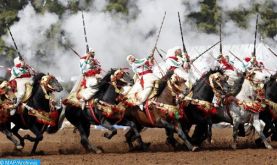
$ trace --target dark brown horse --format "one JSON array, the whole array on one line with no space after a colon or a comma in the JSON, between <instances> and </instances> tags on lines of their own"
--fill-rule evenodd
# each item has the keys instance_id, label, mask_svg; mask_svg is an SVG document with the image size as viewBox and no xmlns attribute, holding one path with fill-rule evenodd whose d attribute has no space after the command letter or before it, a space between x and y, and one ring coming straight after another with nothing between
<instances>
[{"instance_id":1,"label":"dark brown horse","mask_svg":"<svg viewBox=\"0 0 277 165\"><path fill-rule=\"evenodd\" d=\"M142 112L138 106L129 108L126 112L125 117L137 123L137 125L141 125L145 127L156 128L165 128L168 134L169 138L173 138L173 133L176 132L179 136L185 143L188 149L192 151L196 151L197 147L192 146L188 140L186 135L183 131L179 119L183 117L182 105L178 105L176 100L179 95L183 93L187 87L185 84L186 80L179 77L172 72L168 72L159 82L158 88L153 90L157 93L152 97L150 96L149 100L146 101L144 106L145 110ZM132 145L130 139L127 144ZM132 133L128 134L131 138Z\"/></svg>"}]
</instances>

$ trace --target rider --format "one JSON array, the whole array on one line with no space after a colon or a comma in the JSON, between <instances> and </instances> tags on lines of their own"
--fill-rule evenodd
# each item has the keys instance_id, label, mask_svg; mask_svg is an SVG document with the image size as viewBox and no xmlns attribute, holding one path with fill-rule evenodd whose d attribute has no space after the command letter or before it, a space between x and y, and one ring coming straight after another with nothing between
<instances>
[{"instance_id":1,"label":"rider","mask_svg":"<svg viewBox=\"0 0 277 165\"><path fill-rule=\"evenodd\" d=\"M245 70L258 70L256 69L260 70L264 68L264 66L262 62L257 61L256 57L252 52L252 56L250 57L246 57L244 60L243 66Z\"/></svg>"},{"instance_id":2,"label":"rider","mask_svg":"<svg viewBox=\"0 0 277 165\"><path fill-rule=\"evenodd\" d=\"M181 48L177 46L173 48L168 50L166 56L166 62L167 70L175 70L176 68L183 67L186 62L187 67L191 67L189 65L189 58L188 54L184 54L181 49Z\"/></svg>"},{"instance_id":3,"label":"rider","mask_svg":"<svg viewBox=\"0 0 277 165\"><path fill-rule=\"evenodd\" d=\"M175 72L174 73L188 81L186 83L186 84L189 88L192 87L193 82L196 79L194 74L192 73L191 68L191 63L190 58L188 54L183 52L181 48L182 47L177 46L173 48L168 50L167 52L166 59L166 64L167 70L171 70Z\"/></svg>"},{"instance_id":4,"label":"rider","mask_svg":"<svg viewBox=\"0 0 277 165\"><path fill-rule=\"evenodd\" d=\"M33 83L33 76L34 72L32 68L27 64L25 62L22 58L18 56L14 60L14 65L11 70L11 73L10 82L16 82L16 97L17 99L15 104L14 105L15 108L20 104L24 96L25 92L26 89L25 84L29 83L31 86ZM12 115L14 115L16 111L16 109L14 109L10 111L11 116Z\"/></svg>"},{"instance_id":5,"label":"rider","mask_svg":"<svg viewBox=\"0 0 277 165\"><path fill-rule=\"evenodd\" d=\"M143 109L143 104L146 100L151 92L154 83L158 78L153 74L152 67L154 65L154 61L153 52L148 58L138 59L136 59L134 55L129 55L127 56L127 60L128 62L135 74L134 79L134 84L130 91L128 92L127 97L129 102L134 106L138 105L142 111Z\"/></svg>"},{"instance_id":6,"label":"rider","mask_svg":"<svg viewBox=\"0 0 277 165\"><path fill-rule=\"evenodd\" d=\"M88 52L84 56L80 58L80 67L83 77L82 83L81 84L81 88L78 93L78 97L81 104L82 109L86 108L85 107L86 101L90 100L92 97L98 90L96 87L96 86L98 83L99 79L103 78L102 77L100 74L101 70L101 66L98 61L94 58L95 54L95 52L94 50L90 48Z\"/></svg>"},{"instance_id":7,"label":"rider","mask_svg":"<svg viewBox=\"0 0 277 165\"><path fill-rule=\"evenodd\" d=\"M217 59L217 60L220 65L220 66L224 71L224 73L227 79L228 84L232 86L234 85L236 79L237 80L238 78L238 74L234 66L234 64L232 60L231 62L228 55L223 56L225 55L221 54Z\"/></svg>"}]
</instances>

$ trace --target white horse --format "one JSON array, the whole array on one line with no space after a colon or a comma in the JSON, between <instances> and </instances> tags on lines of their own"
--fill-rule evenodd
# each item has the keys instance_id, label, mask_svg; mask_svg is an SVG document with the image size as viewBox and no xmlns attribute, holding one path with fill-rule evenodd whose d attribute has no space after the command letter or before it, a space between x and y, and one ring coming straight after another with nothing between
<instances>
[{"instance_id":1,"label":"white horse","mask_svg":"<svg viewBox=\"0 0 277 165\"><path fill-rule=\"evenodd\" d=\"M272 149L272 147L268 142L262 131L263 131L263 125L261 121L259 119L259 111L255 112L248 110L250 109L254 110L255 108L257 109L261 109L263 105L263 101L256 101L260 99L261 93L260 93L263 89L263 85L268 77L268 75L261 71L256 70L248 73L243 83L240 92L236 95L235 99L234 97L229 99L230 103L226 106L229 108L229 114L232 119L233 123L233 141L232 148L235 149L237 148L237 142L238 130L239 124L250 123L254 128L261 138L267 149Z\"/></svg>"}]
</instances>

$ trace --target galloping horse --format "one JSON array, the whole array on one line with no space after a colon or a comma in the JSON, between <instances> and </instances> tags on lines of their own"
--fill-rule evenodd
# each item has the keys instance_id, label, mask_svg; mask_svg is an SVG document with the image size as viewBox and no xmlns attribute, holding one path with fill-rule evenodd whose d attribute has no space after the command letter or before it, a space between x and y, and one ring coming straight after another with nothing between
<instances>
[{"instance_id":1,"label":"galloping horse","mask_svg":"<svg viewBox=\"0 0 277 165\"><path fill-rule=\"evenodd\" d=\"M114 80L117 82L112 82L111 78L118 70L113 69L107 73L99 83L97 86L98 90L91 100L88 106L82 111L80 106L71 104L69 99L64 99L64 103L66 106L65 115L69 122L75 126L79 131L81 138L81 143L88 152L93 151L97 153L103 152L89 142L88 138L90 134L90 125L92 124L96 125L100 125L113 132L111 134L107 133L104 133L104 137L110 139L118 132L112 125L116 124L127 126L130 126L132 130L135 125L132 121L127 120L124 116L125 107L118 105L117 97L119 96L119 92L124 86L128 85L128 80L130 80L129 76L124 72L122 71L123 74L121 78ZM137 132L136 130L133 131Z\"/></svg>"},{"instance_id":2,"label":"galloping horse","mask_svg":"<svg viewBox=\"0 0 277 165\"><path fill-rule=\"evenodd\" d=\"M265 109L265 110L260 113L260 119L264 121L265 122L265 126L263 132L267 138L269 136L272 134L271 139L277 141L277 103L277 92L276 94L277 88L277 73L270 77L270 80L266 82L264 86L265 90L265 96L268 103L268 105ZM268 131L271 130L270 132ZM260 141L255 141L258 142Z\"/></svg>"},{"instance_id":3,"label":"galloping horse","mask_svg":"<svg viewBox=\"0 0 277 165\"><path fill-rule=\"evenodd\" d=\"M169 137L168 138L173 139L173 133L176 132L179 136L185 143L188 149L194 152L197 148L191 144L187 138L186 134L183 131L179 119L183 117L182 106L177 104L177 97L189 88L185 84L186 80L183 79L176 75L172 72L168 72L159 82L158 88L155 93L146 101L145 106L145 110L142 112L138 106L128 108L126 112L125 117L130 120L135 121L137 125L141 125L145 127L156 128L156 127L161 128L165 128ZM130 147L132 143L129 138L127 141ZM132 137L133 133L129 131L129 137Z\"/></svg>"},{"instance_id":4,"label":"galloping horse","mask_svg":"<svg viewBox=\"0 0 277 165\"><path fill-rule=\"evenodd\" d=\"M31 94L29 99L24 103L17 108L17 112L12 118L12 122L16 125L12 129L13 134L18 137L22 146L24 146L24 141L25 139L29 140L34 143L31 154L35 154L38 143L43 139L43 134L48 127L49 126L53 126L57 123L61 110L62 109L57 110L55 104L53 96L53 92L59 92L63 90L62 86L54 76L50 75L46 75L42 73L38 73L33 78L34 82ZM20 128L24 129L28 129L32 131L35 135L35 137L31 137L30 135L26 135L22 138L18 133Z\"/></svg>"},{"instance_id":5,"label":"galloping horse","mask_svg":"<svg viewBox=\"0 0 277 165\"><path fill-rule=\"evenodd\" d=\"M216 91L223 91L222 87L225 87L227 84L227 80L223 79L223 72L224 71L219 68L214 68L216 69L212 69L206 73L198 80L196 82L193 86L190 94L186 97L185 98L185 102L189 101L188 105L184 107L184 112L187 117L187 120L182 120L181 124L182 124L184 131L189 131L192 125L192 124L196 124L195 130L191 138L191 142L198 145L202 143L202 141L206 139L207 137L211 137L211 126L212 122L211 113L213 113L217 109L213 108L212 101L214 97ZM214 86L214 90L211 86L209 79L212 74L219 74L222 78L219 83L213 82Z\"/></svg>"},{"instance_id":6,"label":"galloping horse","mask_svg":"<svg viewBox=\"0 0 277 165\"><path fill-rule=\"evenodd\" d=\"M224 100L225 106L221 109L212 114L212 118L218 118L217 122L222 122L220 121L228 122L233 125L233 141L232 148L235 149L237 148L237 144L238 128L240 124L251 123L254 128L259 135L266 147L266 148L271 149L271 145L267 141L262 129L262 124L259 119L259 112L263 111L265 104L263 96L264 97L263 84L268 76L262 72L258 70L250 72L246 74L246 78L245 78L240 91L236 96L229 96Z\"/></svg>"}]
</instances>

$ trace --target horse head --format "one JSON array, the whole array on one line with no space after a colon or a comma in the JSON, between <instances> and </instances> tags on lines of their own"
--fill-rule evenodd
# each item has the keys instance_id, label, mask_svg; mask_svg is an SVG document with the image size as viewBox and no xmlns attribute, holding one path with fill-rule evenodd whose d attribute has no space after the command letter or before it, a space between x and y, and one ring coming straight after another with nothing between
<instances>
[{"instance_id":1,"label":"horse head","mask_svg":"<svg viewBox=\"0 0 277 165\"><path fill-rule=\"evenodd\" d=\"M0 98L3 102L3 100L10 102L8 103L12 103L15 102L16 98L15 92L14 91L7 81L3 81L2 83L1 81L0 88Z\"/></svg>"},{"instance_id":2,"label":"horse head","mask_svg":"<svg viewBox=\"0 0 277 165\"><path fill-rule=\"evenodd\" d=\"M263 84L267 81L269 80L270 76L266 73L264 71L255 69L256 70L252 70L248 71L246 76L248 80L249 80L256 84L258 83L262 83Z\"/></svg>"},{"instance_id":3,"label":"horse head","mask_svg":"<svg viewBox=\"0 0 277 165\"><path fill-rule=\"evenodd\" d=\"M63 89L62 85L59 82L53 75L48 74L44 76L43 76L40 81L41 87L46 90L44 91L48 93L55 92L61 92Z\"/></svg>"},{"instance_id":4,"label":"horse head","mask_svg":"<svg viewBox=\"0 0 277 165\"><path fill-rule=\"evenodd\" d=\"M169 80L168 80L167 84L169 88L173 95L181 95L179 94L187 95L189 93L190 87L186 84L187 80L181 77L176 74L173 74Z\"/></svg>"},{"instance_id":5,"label":"horse head","mask_svg":"<svg viewBox=\"0 0 277 165\"><path fill-rule=\"evenodd\" d=\"M118 68L120 69L116 69L111 76L111 81L115 88L121 88L127 85L130 86L133 84L133 80L130 76L128 72L127 73L124 69Z\"/></svg>"},{"instance_id":6,"label":"horse head","mask_svg":"<svg viewBox=\"0 0 277 165\"><path fill-rule=\"evenodd\" d=\"M277 73L274 75L270 76L270 79L266 82L264 88L265 86L265 92L266 98L271 100L275 102L277 102L277 95L276 91L277 89Z\"/></svg>"}]
</instances>

